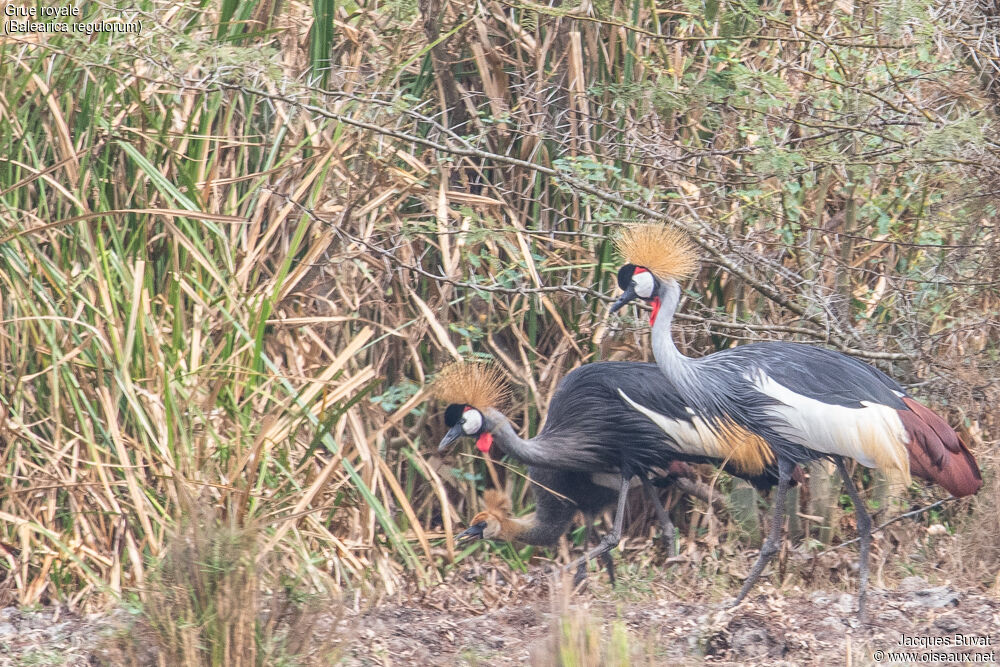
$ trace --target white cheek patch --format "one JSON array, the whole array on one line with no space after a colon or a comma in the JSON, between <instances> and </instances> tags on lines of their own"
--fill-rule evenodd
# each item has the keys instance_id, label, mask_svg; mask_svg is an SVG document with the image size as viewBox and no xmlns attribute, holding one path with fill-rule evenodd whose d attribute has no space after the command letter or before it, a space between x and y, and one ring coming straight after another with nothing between
<instances>
[{"instance_id":1,"label":"white cheek patch","mask_svg":"<svg viewBox=\"0 0 1000 667\"><path fill-rule=\"evenodd\" d=\"M465 412L463 416L462 424L463 432L468 435L474 435L479 432L482 426L483 419L481 413L478 411L473 409Z\"/></svg>"},{"instance_id":2,"label":"white cheek patch","mask_svg":"<svg viewBox=\"0 0 1000 667\"><path fill-rule=\"evenodd\" d=\"M652 296L655 282L653 275L647 271L642 273L634 274L632 280L635 292L637 296L644 299L648 299Z\"/></svg>"}]
</instances>

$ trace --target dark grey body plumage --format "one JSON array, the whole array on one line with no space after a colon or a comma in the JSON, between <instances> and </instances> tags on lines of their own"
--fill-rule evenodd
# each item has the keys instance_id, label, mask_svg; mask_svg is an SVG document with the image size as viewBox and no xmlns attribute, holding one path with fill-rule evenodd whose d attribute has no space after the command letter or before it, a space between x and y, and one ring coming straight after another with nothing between
<instances>
[{"instance_id":1,"label":"dark grey body plumage","mask_svg":"<svg viewBox=\"0 0 1000 667\"><path fill-rule=\"evenodd\" d=\"M618 390L623 390L631 400L672 420L690 421L692 415L673 384L654 363L634 362L598 362L579 367L568 374L560 383L550 402L545 423L535 439L546 443L546 447L574 452L590 471L601 465L608 472L627 470L633 474L656 474L656 469L667 469L672 461L720 464L719 459L682 452L666 432L627 402ZM777 469L772 467L760 475L748 475L726 465L727 472L743 478L762 491L777 484Z\"/></svg>"},{"instance_id":2,"label":"dark grey body plumage","mask_svg":"<svg viewBox=\"0 0 1000 667\"><path fill-rule=\"evenodd\" d=\"M580 511L587 517L594 517L616 502L619 490L595 482L592 470L602 467L609 474L626 469L641 476L661 476L658 485L668 480L663 474L673 461L719 464L718 459L679 452L673 440L657 425L626 402L618 391L625 387L630 399L671 419L688 420L692 417L672 385L654 363L632 362L597 362L574 369L563 378L550 402L544 426L533 440L544 442L547 449L580 452L578 462L582 470L569 470L538 465L529 466L528 473L536 506L537 520L533 528L517 538L527 544L552 545L569 529L575 512ZM777 469L770 469L759 475L747 475L726 465L727 471L748 481L760 490L768 490L777 483Z\"/></svg>"}]
</instances>

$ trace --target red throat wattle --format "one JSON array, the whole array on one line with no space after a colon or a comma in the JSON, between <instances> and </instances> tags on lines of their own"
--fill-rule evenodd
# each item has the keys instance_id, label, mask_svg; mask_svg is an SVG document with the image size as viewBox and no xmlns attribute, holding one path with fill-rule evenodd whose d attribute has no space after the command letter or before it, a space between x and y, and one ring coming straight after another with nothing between
<instances>
[{"instance_id":1,"label":"red throat wattle","mask_svg":"<svg viewBox=\"0 0 1000 667\"><path fill-rule=\"evenodd\" d=\"M661 301L660 297L654 297L651 302L652 311L650 317L650 325L654 324L660 308L661 306Z\"/></svg>"},{"instance_id":2,"label":"red throat wattle","mask_svg":"<svg viewBox=\"0 0 1000 667\"><path fill-rule=\"evenodd\" d=\"M483 432L478 438L476 444L477 449L483 453L488 453L493 441L493 435L488 432Z\"/></svg>"}]
</instances>

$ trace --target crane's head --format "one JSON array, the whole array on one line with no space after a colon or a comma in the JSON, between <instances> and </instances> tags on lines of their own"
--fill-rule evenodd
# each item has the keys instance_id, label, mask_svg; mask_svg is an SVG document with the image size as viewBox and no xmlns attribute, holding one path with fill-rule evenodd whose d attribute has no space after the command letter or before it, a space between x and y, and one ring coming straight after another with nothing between
<instances>
[{"instance_id":1,"label":"crane's head","mask_svg":"<svg viewBox=\"0 0 1000 667\"><path fill-rule=\"evenodd\" d=\"M614 313L636 298L640 298L654 306L651 321L655 319L658 310L661 291L664 285L675 286L683 279L691 275L696 268L697 258L690 241L684 233L661 225L644 224L627 227L616 240L616 248L627 263L618 271L618 284L624 292L612 306L610 312Z\"/></svg>"},{"instance_id":2,"label":"crane's head","mask_svg":"<svg viewBox=\"0 0 1000 667\"><path fill-rule=\"evenodd\" d=\"M485 454L490 450L493 438L491 430L496 424L489 416L488 411L500 409L506 401L507 391L500 372L495 366L474 362L457 362L445 367L438 375L434 382L433 391L437 398L449 404L445 412L445 421L449 430L440 443L439 452L445 451L461 436L477 437L476 447Z\"/></svg>"},{"instance_id":3,"label":"crane's head","mask_svg":"<svg viewBox=\"0 0 1000 667\"><path fill-rule=\"evenodd\" d=\"M492 435L489 430L489 422L481 411L468 404L450 404L445 412L445 422L449 430L439 444L439 452L444 452L459 438L463 436L477 437L476 447L484 453L488 452L492 444Z\"/></svg>"},{"instance_id":4,"label":"crane's head","mask_svg":"<svg viewBox=\"0 0 1000 667\"><path fill-rule=\"evenodd\" d=\"M474 539L491 539L501 535L504 531L504 524L509 521L512 516L512 507L510 499L502 492L496 489L489 489L484 492L483 497L484 510L475 515L466 530L456 536L456 540L463 541Z\"/></svg>"}]
</instances>

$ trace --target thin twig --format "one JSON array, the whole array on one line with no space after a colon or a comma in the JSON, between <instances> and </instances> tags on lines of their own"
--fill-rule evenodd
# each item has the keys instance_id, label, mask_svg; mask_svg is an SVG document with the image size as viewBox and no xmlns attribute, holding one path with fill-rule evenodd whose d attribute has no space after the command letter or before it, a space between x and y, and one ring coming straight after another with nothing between
<instances>
[{"instance_id":1,"label":"thin twig","mask_svg":"<svg viewBox=\"0 0 1000 667\"><path fill-rule=\"evenodd\" d=\"M908 517L914 516L920 514L958 498L955 496L949 496L949 497L938 501L932 504L897 516L874 528L871 532L874 533L879 531L890 525ZM860 541L860 536L858 537L829 548L812 556L813 559L823 555L856 542Z\"/></svg>"}]
</instances>

